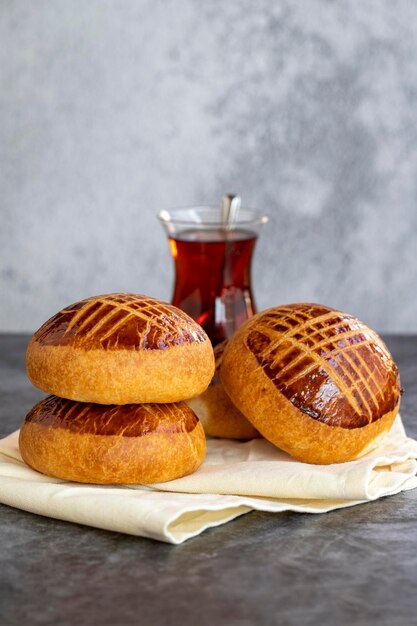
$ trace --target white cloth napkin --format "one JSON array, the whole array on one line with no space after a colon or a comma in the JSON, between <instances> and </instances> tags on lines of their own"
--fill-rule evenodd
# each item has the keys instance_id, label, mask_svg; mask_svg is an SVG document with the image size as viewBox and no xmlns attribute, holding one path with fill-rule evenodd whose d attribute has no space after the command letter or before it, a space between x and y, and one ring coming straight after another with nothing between
<instances>
[{"instance_id":1,"label":"white cloth napkin","mask_svg":"<svg viewBox=\"0 0 417 626\"><path fill-rule=\"evenodd\" d=\"M290 511L309 513L321 513L361 503L417 487L417 442L406 436L401 420L398 416L390 432L379 448L358 460L346 463L322 466L298 462L266 441L258 439L243 443L230 440L209 439L206 459L197 472L184 478L151 486L104 486L86 485L49 478L27 467L22 461L18 447L18 431L0 441L0 503L46 516L177 544L197 535L206 529L222 524L252 510L275 512Z\"/></svg>"}]
</instances>

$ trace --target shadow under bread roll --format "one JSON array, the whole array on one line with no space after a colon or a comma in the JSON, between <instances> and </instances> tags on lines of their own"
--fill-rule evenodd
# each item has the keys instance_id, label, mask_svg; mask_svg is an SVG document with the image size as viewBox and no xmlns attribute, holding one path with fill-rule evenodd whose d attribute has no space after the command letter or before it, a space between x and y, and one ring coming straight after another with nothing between
<instances>
[{"instance_id":1,"label":"shadow under bread roll","mask_svg":"<svg viewBox=\"0 0 417 626\"><path fill-rule=\"evenodd\" d=\"M221 381L233 402L264 437L299 460L311 463L325 464L349 461L373 449L390 429L400 406L400 380L397 368L387 348L377 334L353 316L322 305L301 303L274 307L257 314L238 329L226 347L220 372Z\"/></svg>"},{"instance_id":2,"label":"shadow under bread roll","mask_svg":"<svg viewBox=\"0 0 417 626\"><path fill-rule=\"evenodd\" d=\"M219 378L219 372L225 347L228 341L226 340L215 346L214 350L216 371L213 378L208 388L198 397L188 400L187 403L198 416L203 426L206 435L214 437L247 440L262 437L254 427L236 407L226 393Z\"/></svg>"},{"instance_id":3,"label":"shadow under bread roll","mask_svg":"<svg viewBox=\"0 0 417 626\"><path fill-rule=\"evenodd\" d=\"M145 484L169 481L194 472L204 460L206 443L203 427L194 413L185 403L124 405L109 406L71 401L54 396L49 396L34 406L27 416L20 432L19 445L23 460L32 468L46 475L62 479L84 483L111 484Z\"/></svg>"},{"instance_id":4,"label":"shadow under bread roll","mask_svg":"<svg viewBox=\"0 0 417 626\"><path fill-rule=\"evenodd\" d=\"M92 297L69 306L59 312L47 321L33 336L27 348L26 361L28 377L34 385L44 391L61 397L83 402L93 402L102 404L157 403L176 402L198 395L207 388L214 373L214 357L211 343L205 332L194 320L179 309L154 298L140 295L119 293Z\"/></svg>"}]
</instances>

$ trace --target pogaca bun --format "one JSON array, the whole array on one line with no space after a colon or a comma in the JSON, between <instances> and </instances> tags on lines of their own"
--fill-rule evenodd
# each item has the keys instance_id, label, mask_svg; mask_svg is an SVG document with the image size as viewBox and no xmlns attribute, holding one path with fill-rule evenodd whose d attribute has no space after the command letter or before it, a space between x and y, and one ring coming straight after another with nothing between
<instances>
[{"instance_id":1,"label":"pogaca bun","mask_svg":"<svg viewBox=\"0 0 417 626\"><path fill-rule=\"evenodd\" d=\"M197 397L187 400L187 404L191 407L199 418L203 426L206 435L214 437L247 440L261 437L261 435L232 402L228 395L226 394L219 378L219 372L227 339L214 347L216 371L213 378L209 386L202 394Z\"/></svg>"},{"instance_id":2,"label":"pogaca bun","mask_svg":"<svg viewBox=\"0 0 417 626\"><path fill-rule=\"evenodd\" d=\"M325 464L349 461L365 453L377 445L391 427L400 407L400 382L398 370L387 348L377 334L352 316L318 304L293 304L272 308L257 314L243 325L230 340L224 352L220 375L224 387L233 402L260 433L267 439L299 460L311 463Z\"/></svg>"},{"instance_id":3,"label":"pogaca bun","mask_svg":"<svg viewBox=\"0 0 417 626\"><path fill-rule=\"evenodd\" d=\"M144 484L169 481L191 473L199 467L205 456L206 442L202 425L191 409L184 403L108 406L70 401L53 396L49 396L34 406L27 416L20 432L19 445L23 460L32 468L46 475L66 480L99 484Z\"/></svg>"},{"instance_id":4,"label":"pogaca bun","mask_svg":"<svg viewBox=\"0 0 417 626\"><path fill-rule=\"evenodd\" d=\"M105 404L155 403L176 402L198 395L206 389L214 373L214 356L210 340L204 331L192 318L176 307L146 296L131 294L110 294L101 296L95 296L68 306L48 320L34 335L29 344L26 357L27 373L32 383L45 392L77 401Z\"/></svg>"}]
</instances>

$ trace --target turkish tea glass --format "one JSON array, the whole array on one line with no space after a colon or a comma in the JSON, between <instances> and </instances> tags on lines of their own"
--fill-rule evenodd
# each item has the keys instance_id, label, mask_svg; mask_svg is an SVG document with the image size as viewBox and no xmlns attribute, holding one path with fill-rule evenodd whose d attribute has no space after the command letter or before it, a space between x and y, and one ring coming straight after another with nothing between
<instances>
[{"instance_id":1,"label":"turkish tea glass","mask_svg":"<svg viewBox=\"0 0 417 626\"><path fill-rule=\"evenodd\" d=\"M203 327L214 345L231 337L237 328L256 312L251 280L251 267L254 249L258 238L260 227L268 221L268 217L257 210L241 208L231 222L225 222L221 208L205 206L198 207L163 210L157 215L167 234L170 250L175 266L175 280L171 302L188 314Z\"/></svg>"}]
</instances>

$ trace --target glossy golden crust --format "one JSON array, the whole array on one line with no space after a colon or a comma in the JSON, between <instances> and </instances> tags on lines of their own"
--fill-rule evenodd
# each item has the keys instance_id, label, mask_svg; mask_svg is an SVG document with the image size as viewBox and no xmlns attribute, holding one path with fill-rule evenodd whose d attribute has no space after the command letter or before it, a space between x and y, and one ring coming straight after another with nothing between
<instances>
[{"instance_id":1,"label":"glossy golden crust","mask_svg":"<svg viewBox=\"0 0 417 626\"><path fill-rule=\"evenodd\" d=\"M20 431L19 445L23 460L32 468L46 475L78 482L104 484L146 484L171 480L188 474L196 470L204 459L206 447L204 431L197 418L185 403L158 405L154 404L118 406L101 406L69 401L51 395L39 403L30 411Z\"/></svg>"},{"instance_id":2,"label":"glossy golden crust","mask_svg":"<svg viewBox=\"0 0 417 626\"><path fill-rule=\"evenodd\" d=\"M379 437L388 431L398 411L400 402L400 383L397 369L386 347L377 334L353 317L320 305L298 304L273 308L258 314L241 327L230 341L225 352L221 369L221 379L225 389L233 402L265 437L297 458L314 463L329 463L349 460L363 453Z\"/></svg>"},{"instance_id":3,"label":"glossy golden crust","mask_svg":"<svg viewBox=\"0 0 417 626\"><path fill-rule=\"evenodd\" d=\"M43 325L33 336L28 346L26 360L28 377L34 385L46 392L77 401L103 404L156 403L175 402L196 396L206 389L214 373L214 359L211 343L201 327L180 310L150 298L121 294L114 294L89 299L65 309ZM117 300L126 301L135 313L128 313L125 306L113 309L119 312L112 317L106 308ZM119 316L122 310L125 326Z\"/></svg>"},{"instance_id":4,"label":"glossy golden crust","mask_svg":"<svg viewBox=\"0 0 417 626\"><path fill-rule=\"evenodd\" d=\"M202 394L195 398L188 400L187 403L193 410L201 421L206 435L213 437L247 440L261 437L260 433L253 426L235 406L225 392L222 384L219 378L219 370L221 365L223 353L228 340L216 345L214 349L216 368L215 374L211 383L207 389Z\"/></svg>"},{"instance_id":5,"label":"glossy golden crust","mask_svg":"<svg viewBox=\"0 0 417 626\"><path fill-rule=\"evenodd\" d=\"M56 428L63 428L73 433L82 435L87 434L110 436L121 434L125 437L140 437L155 433L180 433L193 431L198 423L198 417L183 403L161 404L151 403L147 404L105 405L76 402L51 395L46 398L33 407L26 417L26 421Z\"/></svg>"},{"instance_id":6,"label":"glossy golden crust","mask_svg":"<svg viewBox=\"0 0 417 626\"><path fill-rule=\"evenodd\" d=\"M180 309L157 299L142 295L122 293L114 293L98 296L94 296L68 306L44 323L34 335L34 340L44 346L68 346L81 348L85 350L102 349L107 351L124 349L131 350L164 350L174 346L207 342L207 337L202 328Z\"/></svg>"}]
</instances>

